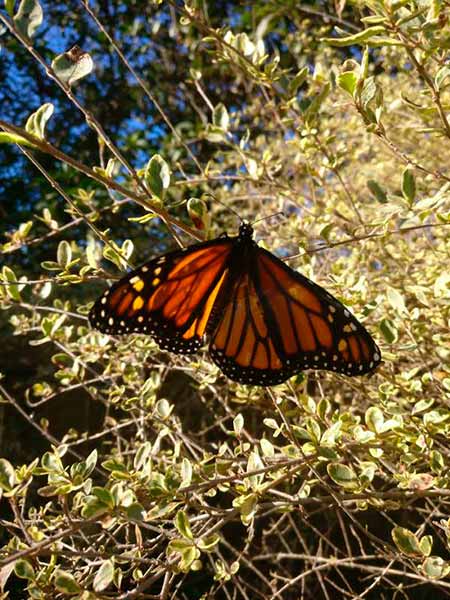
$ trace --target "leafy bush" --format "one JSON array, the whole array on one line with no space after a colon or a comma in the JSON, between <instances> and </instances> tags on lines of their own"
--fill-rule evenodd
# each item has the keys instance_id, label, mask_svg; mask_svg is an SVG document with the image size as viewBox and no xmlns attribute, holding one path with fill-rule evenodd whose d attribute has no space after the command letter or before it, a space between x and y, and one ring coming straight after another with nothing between
<instances>
[{"instance_id":1,"label":"leafy bush","mask_svg":"<svg viewBox=\"0 0 450 600\"><path fill-rule=\"evenodd\" d=\"M2 451L0 483L2 494L0 584L3 597L60 598L314 598L446 598L450 586L449 521L450 346L450 178L447 167L450 127L449 7L446 3L408 0L304 5L294 2L214 3L198 2L108 3L107 7L80 2L71 16L65 3L51 7L34 0L6 1L1 17L7 74L1 128L5 230L0 284L2 352ZM382 348L384 363L371 378L348 378L325 372L304 372L275 388L254 388L227 381L204 353L188 358L162 352L148 336L108 337L90 329L86 315L107 281L115 280L130 266L182 244L236 230L238 224L232 210L250 221L264 217L255 227L259 241L345 302L372 333Z\"/></svg>"}]
</instances>

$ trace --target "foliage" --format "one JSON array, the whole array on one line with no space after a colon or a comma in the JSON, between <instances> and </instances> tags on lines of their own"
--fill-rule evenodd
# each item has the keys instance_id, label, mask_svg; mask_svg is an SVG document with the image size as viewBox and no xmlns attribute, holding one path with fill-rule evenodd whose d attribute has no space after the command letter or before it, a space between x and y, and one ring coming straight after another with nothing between
<instances>
[{"instance_id":1,"label":"foliage","mask_svg":"<svg viewBox=\"0 0 450 600\"><path fill-rule=\"evenodd\" d=\"M0 140L7 165L16 165L3 178L5 222L0 288L2 345L0 391L2 416L0 590L4 597L57 598L183 598L446 597L450 583L449 461L450 403L450 178L446 171L446 150L450 143L449 5L431 0L359 0L355 4L278 2L224 3L155 1L108 3L108 9L81 0L74 23L68 24L66 5L25 0L7 3L0 13L7 64L15 65L7 82L15 97L2 105ZM231 209L250 221L264 217L256 226L260 242L344 301L372 332L382 348L384 363L370 379L306 372L273 389L241 386L227 381L203 354L188 358L164 353L146 336L112 338L89 329L86 314L102 288L129 267L181 243L235 231L238 224ZM40 106L31 101L33 84L41 89ZM21 90L19 73L26 73L27 94Z\"/></svg>"}]
</instances>

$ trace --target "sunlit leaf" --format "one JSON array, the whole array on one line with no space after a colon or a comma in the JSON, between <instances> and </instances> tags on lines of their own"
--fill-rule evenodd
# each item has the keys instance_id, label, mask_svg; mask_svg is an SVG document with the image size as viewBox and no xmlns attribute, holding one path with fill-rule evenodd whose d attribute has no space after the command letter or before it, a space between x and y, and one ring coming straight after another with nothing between
<instances>
[{"instance_id":1,"label":"sunlit leaf","mask_svg":"<svg viewBox=\"0 0 450 600\"><path fill-rule=\"evenodd\" d=\"M18 10L14 18L14 24L20 33L26 37L32 38L43 21L43 10L38 0L21 0Z\"/></svg>"},{"instance_id":2,"label":"sunlit leaf","mask_svg":"<svg viewBox=\"0 0 450 600\"><path fill-rule=\"evenodd\" d=\"M79 46L73 46L70 50L59 55L52 61L52 67L58 78L69 86L71 86L76 82L90 74L92 72L94 65L93 61L90 55L82 50Z\"/></svg>"}]
</instances>

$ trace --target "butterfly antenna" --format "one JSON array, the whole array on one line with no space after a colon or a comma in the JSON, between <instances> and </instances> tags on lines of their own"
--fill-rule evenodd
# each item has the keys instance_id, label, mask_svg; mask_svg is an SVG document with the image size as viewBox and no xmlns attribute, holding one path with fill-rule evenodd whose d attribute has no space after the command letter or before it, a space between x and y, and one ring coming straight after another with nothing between
<instances>
[{"instance_id":1,"label":"butterfly antenna","mask_svg":"<svg viewBox=\"0 0 450 600\"><path fill-rule=\"evenodd\" d=\"M277 212L258 219L254 221L251 223L249 224L252 226L261 221L269 219L276 216L281 215L284 217L286 217L285 213L283 211L279 211Z\"/></svg>"},{"instance_id":2,"label":"butterfly antenna","mask_svg":"<svg viewBox=\"0 0 450 600\"><path fill-rule=\"evenodd\" d=\"M243 220L240 216L237 211L236 211L231 207L220 200L210 193L206 193L202 196L210 196L212 200L218 203L228 210L232 212L239 220L242 225Z\"/></svg>"}]
</instances>

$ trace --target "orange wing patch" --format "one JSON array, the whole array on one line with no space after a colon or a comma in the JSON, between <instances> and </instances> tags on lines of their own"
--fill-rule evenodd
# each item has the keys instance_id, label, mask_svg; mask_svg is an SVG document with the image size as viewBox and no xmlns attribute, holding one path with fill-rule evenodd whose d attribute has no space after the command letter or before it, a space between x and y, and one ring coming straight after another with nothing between
<instances>
[{"instance_id":1,"label":"orange wing patch","mask_svg":"<svg viewBox=\"0 0 450 600\"><path fill-rule=\"evenodd\" d=\"M213 336L210 349L213 360L233 378L238 371L256 373L255 377L267 377L267 373L280 370L283 366L272 341L263 307L257 293L255 285L250 276L245 275L236 282L224 311L223 316Z\"/></svg>"},{"instance_id":2,"label":"orange wing patch","mask_svg":"<svg viewBox=\"0 0 450 600\"><path fill-rule=\"evenodd\" d=\"M232 241L225 239L219 243L213 242L167 254L144 265L117 283L99 299L92 309L90 318L94 326L107 333L119 333L134 332L151 334L162 348L181 353L196 351L200 346L216 301L228 274L227 262L232 248Z\"/></svg>"},{"instance_id":3,"label":"orange wing patch","mask_svg":"<svg viewBox=\"0 0 450 600\"><path fill-rule=\"evenodd\" d=\"M320 287L282 263L278 258L264 250L257 248L258 290L265 311L270 315L271 327L276 329L278 336L274 332L272 336L277 354L286 366L297 365L297 371L302 365L306 368L325 368L350 374L370 371L380 359L380 353L370 336L363 327L342 304Z\"/></svg>"}]
</instances>

